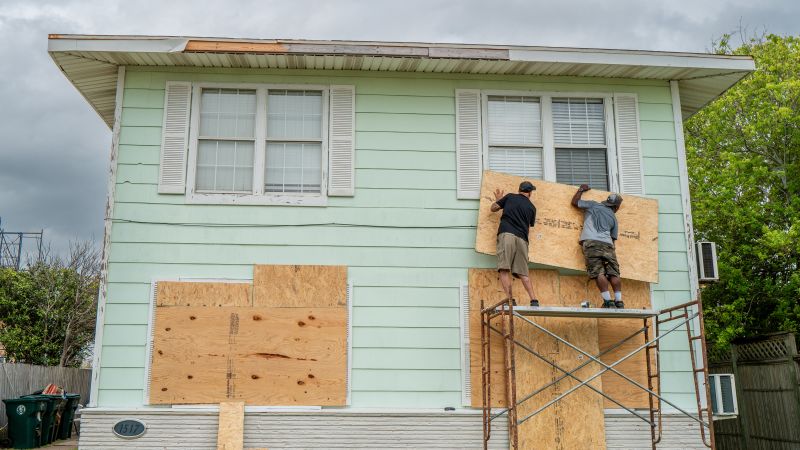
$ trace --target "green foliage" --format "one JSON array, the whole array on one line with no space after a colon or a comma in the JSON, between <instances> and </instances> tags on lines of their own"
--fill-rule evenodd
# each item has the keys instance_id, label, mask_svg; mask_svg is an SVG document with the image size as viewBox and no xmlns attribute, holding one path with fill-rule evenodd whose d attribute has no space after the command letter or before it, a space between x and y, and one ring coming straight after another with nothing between
<instances>
[{"instance_id":1,"label":"green foliage","mask_svg":"<svg viewBox=\"0 0 800 450\"><path fill-rule=\"evenodd\" d=\"M96 253L87 245L74 246L70 259L66 263L57 258L39 261L20 271L8 268L0 270L0 340L10 360L42 365L79 366L86 358L94 333L96 301L99 278L97 271Z\"/></svg>"},{"instance_id":2,"label":"green foliage","mask_svg":"<svg viewBox=\"0 0 800 450\"><path fill-rule=\"evenodd\" d=\"M716 52L722 54L745 54L753 56L757 70L686 122L688 163L696 239L715 241L718 245L720 281L702 290L709 343L723 347L733 338L783 330L796 332L800 326L800 194L800 38L770 35L763 38L753 39L734 49L730 45L731 36L724 36L716 45Z\"/></svg>"}]
</instances>

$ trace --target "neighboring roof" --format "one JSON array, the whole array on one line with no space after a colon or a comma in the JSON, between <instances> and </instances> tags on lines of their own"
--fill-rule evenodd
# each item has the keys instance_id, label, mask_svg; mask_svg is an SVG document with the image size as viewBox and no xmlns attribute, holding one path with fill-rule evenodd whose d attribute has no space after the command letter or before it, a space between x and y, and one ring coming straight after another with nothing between
<instances>
[{"instance_id":1,"label":"neighboring roof","mask_svg":"<svg viewBox=\"0 0 800 450\"><path fill-rule=\"evenodd\" d=\"M50 34L48 50L53 60L109 126L113 126L113 117L118 66L167 66L352 70L371 71L566 76L666 80L678 80L683 117L688 118L756 68L751 57L692 53L522 46L382 42L235 39L221 38L73 35Z\"/></svg>"}]
</instances>

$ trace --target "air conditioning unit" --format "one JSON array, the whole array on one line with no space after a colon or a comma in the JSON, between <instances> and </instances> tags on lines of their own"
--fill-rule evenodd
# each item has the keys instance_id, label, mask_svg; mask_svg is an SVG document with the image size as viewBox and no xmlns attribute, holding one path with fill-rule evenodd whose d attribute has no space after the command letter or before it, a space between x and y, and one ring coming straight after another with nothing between
<instances>
[{"instance_id":1,"label":"air conditioning unit","mask_svg":"<svg viewBox=\"0 0 800 450\"><path fill-rule=\"evenodd\" d=\"M716 249L716 244L713 242L701 241L696 243L696 251L698 268L699 282L714 282L719 280Z\"/></svg>"},{"instance_id":2,"label":"air conditioning unit","mask_svg":"<svg viewBox=\"0 0 800 450\"><path fill-rule=\"evenodd\" d=\"M734 376L731 374L712 374L708 376L712 410L713 416L717 419L733 418L738 415L738 410Z\"/></svg>"}]
</instances>

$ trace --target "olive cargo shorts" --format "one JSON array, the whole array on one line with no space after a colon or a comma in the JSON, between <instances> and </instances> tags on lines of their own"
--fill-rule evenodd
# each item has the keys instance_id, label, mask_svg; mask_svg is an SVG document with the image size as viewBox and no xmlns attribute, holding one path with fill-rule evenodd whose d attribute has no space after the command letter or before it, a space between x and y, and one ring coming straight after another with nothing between
<instances>
[{"instance_id":1,"label":"olive cargo shorts","mask_svg":"<svg viewBox=\"0 0 800 450\"><path fill-rule=\"evenodd\" d=\"M582 247L585 258L586 268L589 278L593 279L602 274L619 277L620 274L614 246L605 242L593 240L587 240L582 242Z\"/></svg>"},{"instance_id":2,"label":"olive cargo shorts","mask_svg":"<svg viewBox=\"0 0 800 450\"><path fill-rule=\"evenodd\" d=\"M511 233L502 233L497 236L497 266L498 270L510 270L513 275L518 276L528 276L528 243L523 239Z\"/></svg>"}]
</instances>

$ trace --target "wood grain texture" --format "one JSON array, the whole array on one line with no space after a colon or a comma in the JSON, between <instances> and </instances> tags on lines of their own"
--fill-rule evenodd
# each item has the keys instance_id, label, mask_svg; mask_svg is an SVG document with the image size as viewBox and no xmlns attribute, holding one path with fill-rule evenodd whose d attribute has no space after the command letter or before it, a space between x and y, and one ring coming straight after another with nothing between
<instances>
[{"instance_id":1,"label":"wood grain texture","mask_svg":"<svg viewBox=\"0 0 800 450\"><path fill-rule=\"evenodd\" d=\"M217 306L221 307L234 306L251 306L252 286L248 283L204 282L189 282L159 281L157 285L157 306Z\"/></svg>"},{"instance_id":2,"label":"wood grain texture","mask_svg":"<svg viewBox=\"0 0 800 450\"><path fill-rule=\"evenodd\" d=\"M519 426L519 443L521 449L546 448L561 449L584 448L605 448L603 408L602 397L586 388L581 388ZM469 269L470 300L470 369L472 384L472 406L481 406L480 316L477 312L481 297L487 303L500 301L504 296L495 270L488 269ZM585 276L561 276L553 270L530 270L529 275L542 306L576 306L589 296L588 281ZM563 368L571 369L584 362L587 358L517 318L515 322L516 339ZM517 401L560 377L563 373L517 346L516 354ZM532 320L584 350L594 354L598 353L597 319L531 318ZM523 418L579 382L566 378L521 404L518 409L518 418ZM502 347L499 339L494 339L492 350L492 399L495 407L504 405ZM589 364L575 374L580 378L587 378L599 370L596 364ZM520 282L514 282L513 295L518 299L527 297ZM602 379L596 378L591 384L602 391Z\"/></svg>"},{"instance_id":3,"label":"wood grain texture","mask_svg":"<svg viewBox=\"0 0 800 450\"><path fill-rule=\"evenodd\" d=\"M347 340L347 308L166 307L159 307L156 311L154 330L154 348L151 367L150 402L154 404L183 404L214 403L233 399L245 401L252 405L344 405L346 400Z\"/></svg>"},{"instance_id":4,"label":"wood grain texture","mask_svg":"<svg viewBox=\"0 0 800 450\"><path fill-rule=\"evenodd\" d=\"M346 306L347 279L347 266L299 265L255 265L253 279L254 288L253 306L262 307L342 307Z\"/></svg>"},{"instance_id":5,"label":"wood grain texture","mask_svg":"<svg viewBox=\"0 0 800 450\"><path fill-rule=\"evenodd\" d=\"M577 270L585 270L584 258L578 242L583 223L583 212L569 204L577 188L571 186L539 180L533 180L537 190L532 192L531 199L537 209L536 225L530 232L530 242L529 257L531 262ZM619 239L615 245L622 276L629 279L658 283L658 201L625 194L622 206L616 214L619 224ZM523 178L489 171L485 171L483 177L475 249L480 253L495 254L497 230L501 213L491 213L490 206L495 201L494 192L496 188L507 192L515 192ZM582 196L587 200L603 201L608 196L609 192L590 190Z\"/></svg>"},{"instance_id":6,"label":"wood grain texture","mask_svg":"<svg viewBox=\"0 0 800 450\"><path fill-rule=\"evenodd\" d=\"M616 374L609 371L602 375L602 381L604 392L631 408L648 408L648 394ZM645 326L642 319L598 319L598 339L601 351L615 344ZM645 309L651 307L649 284L641 281L623 280L622 292L626 308ZM643 350L619 365L614 368L647 387L646 357ZM613 363L645 343L644 336L641 334L600 358L607 364ZM619 408L619 406L604 398L606 408ZM650 336L652 340L654 331L651 329ZM598 297L595 290L593 296Z\"/></svg>"},{"instance_id":7,"label":"wood grain texture","mask_svg":"<svg viewBox=\"0 0 800 450\"><path fill-rule=\"evenodd\" d=\"M223 402L219 404L219 419L217 445L217 450L242 450L244 442L244 402Z\"/></svg>"}]
</instances>

